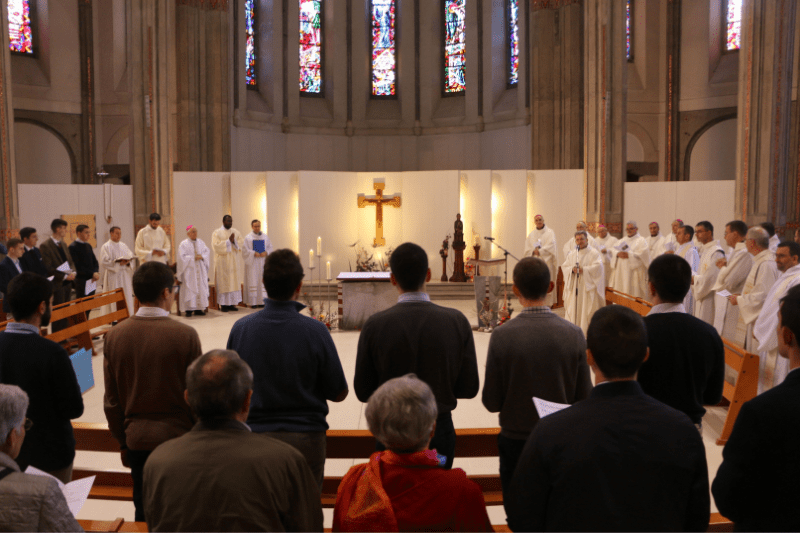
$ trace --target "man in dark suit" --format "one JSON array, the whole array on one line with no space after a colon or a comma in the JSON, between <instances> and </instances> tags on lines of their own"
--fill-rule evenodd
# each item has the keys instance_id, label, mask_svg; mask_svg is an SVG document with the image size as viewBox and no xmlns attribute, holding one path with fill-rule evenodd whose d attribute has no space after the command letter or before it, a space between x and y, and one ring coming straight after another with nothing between
<instances>
[{"instance_id":1,"label":"man in dark suit","mask_svg":"<svg viewBox=\"0 0 800 533\"><path fill-rule=\"evenodd\" d=\"M638 381L645 393L668 405L685 413L702 432L702 419L706 411L703 405L715 405L722 400L725 366L723 342L714 327L686 312L682 303L689 290L691 282L691 268L685 260L676 255L664 254L653 260L648 269L648 287L654 307L644 319L647 330L649 357L642 365L638 374Z\"/></svg>"},{"instance_id":2,"label":"man in dark suit","mask_svg":"<svg viewBox=\"0 0 800 533\"><path fill-rule=\"evenodd\" d=\"M51 223L51 237L43 242L39 247L47 273L47 277L53 276L53 306L69 301L76 274L75 266L67 246L64 240L67 228L67 222L62 219L54 219ZM52 328L54 332L67 327L67 320L60 320L52 323ZM72 271L68 273L62 272L57 268L66 262Z\"/></svg>"},{"instance_id":3,"label":"man in dark suit","mask_svg":"<svg viewBox=\"0 0 800 533\"><path fill-rule=\"evenodd\" d=\"M22 240L26 251L20 259L21 266L24 272L32 272L40 275L44 277L49 277L48 273L43 261L42 254L36 246L38 239L38 235L36 229L31 227L25 227L20 230L20 237Z\"/></svg>"},{"instance_id":4,"label":"man in dark suit","mask_svg":"<svg viewBox=\"0 0 800 533\"><path fill-rule=\"evenodd\" d=\"M792 287L781 301L777 333L779 357L788 358L790 370L783 383L743 404L730 437L723 450L723 460L712 485L712 492L720 513L733 521L737 531L800 531L800 514L797 507L800 496L800 455L796 449L800 440L800 374L797 370L800 365L800 286Z\"/></svg>"},{"instance_id":5,"label":"man in dark suit","mask_svg":"<svg viewBox=\"0 0 800 533\"><path fill-rule=\"evenodd\" d=\"M7 241L6 245L8 250L8 254L0 263L0 292L6 295L8 285L12 279L23 272L20 262L20 258L24 252L24 246L21 240L17 238L12 238ZM11 312L9 305L8 298L3 297L3 310L6 314Z\"/></svg>"},{"instance_id":6,"label":"man in dark suit","mask_svg":"<svg viewBox=\"0 0 800 533\"><path fill-rule=\"evenodd\" d=\"M75 265L76 271L75 287L77 299L94 294L95 291L86 292L86 285L87 281L92 280L96 282L99 278L99 264L92 247L89 242L91 231L87 225L81 224L76 227L76 240L69 245L69 251Z\"/></svg>"},{"instance_id":7,"label":"man in dark suit","mask_svg":"<svg viewBox=\"0 0 800 533\"><path fill-rule=\"evenodd\" d=\"M455 433L451 413L456 406L458 398L474 398L479 391L479 378L473 334L468 320L461 312L432 304L424 288L431 275L426 252L415 243L403 243L390 256L391 282L400 294L397 305L371 316L366 322L359 337L354 382L354 387L359 401L366 402L374 391L387 380L413 372L430 386L437 400L438 414L435 433L429 447L446 457L445 468L452 468L455 445ZM377 449L385 449L379 444Z\"/></svg>"},{"instance_id":8,"label":"man in dark suit","mask_svg":"<svg viewBox=\"0 0 800 533\"><path fill-rule=\"evenodd\" d=\"M646 328L640 316L628 308L614 305L600 309L593 317L587 332L587 359L597 383L588 399L540 420L525 446L511 484L509 501L506 505L509 527L515 531L706 531L710 510L707 463L702 439L686 415L644 394L636 379L637 370L648 355Z\"/></svg>"}]
</instances>

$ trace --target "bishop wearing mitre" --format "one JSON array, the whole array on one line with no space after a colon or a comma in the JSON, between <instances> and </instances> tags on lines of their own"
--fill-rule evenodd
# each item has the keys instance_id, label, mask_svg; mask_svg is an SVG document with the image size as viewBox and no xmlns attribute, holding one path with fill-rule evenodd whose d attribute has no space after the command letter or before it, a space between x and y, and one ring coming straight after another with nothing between
<instances>
[{"instance_id":1,"label":"bishop wearing mitre","mask_svg":"<svg viewBox=\"0 0 800 533\"><path fill-rule=\"evenodd\" d=\"M564 279L564 289L563 296L565 311L565 319L579 326L585 335L592 317L596 311L605 305L605 279L602 255L597 249L588 245L588 234L584 231L575 232L576 248L569 252L565 261L561 266Z\"/></svg>"},{"instance_id":2,"label":"bishop wearing mitre","mask_svg":"<svg viewBox=\"0 0 800 533\"><path fill-rule=\"evenodd\" d=\"M164 230L160 226L161 216L157 213L152 213L149 217L149 224L140 230L137 235L135 242L135 252L140 261L140 265L149 261L156 261L168 264L169 255L171 248L170 242Z\"/></svg>"},{"instance_id":3,"label":"bishop wearing mitre","mask_svg":"<svg viewBox=\"0 0 800 533\"><path fill-rule=\"evenodd\" d=\"M121 231L119 227L115 226L110 229L108 241L101 247L100 258L100 264L104 268L103 285L103 291L110 291L122 287L125 298L129 315L134 316L132 283L133 267L131 263L134 257L133 253L121 240ZM113 309L103 313L117 311Z\"/></svg>"},{"instance_id":4,"label":"bishop wearing mitre","mask_svg":"<svg viewBox=\"0 0 800 533\"><path fill-rule=\"evenodd\" d=\"M632 296L647 299L646 273L650 263L648 242L638 232L638 224L634 221L629 221L626 225L626 235L610 251L613 274L609 285L619 291Z\"/></svg>"},{"instance_id":5,"label":"bishop wearing mitre","mask_svg":"<svg viewBox=\"0 0 800 533\"><path fill-rule=\"evenodd\" d=\"M196 226L191 225L187 226L187 239L181 242L178 249L177 266L177 278L181 282L180 295L180 307L185 313L186 317L193 315L204 315L209 302L209 290L208 283L209 277L210 251L204 242L198 238L198 232Z\"/></svg>"},{"instance_id":6,"label":"bishop wearing mitre","mask_svg":"<svg viewBox=\"0 0 800 533\"><path fill-rule=\"evenodd\" d=\"M223 220L223 226L215 231L212 236L212 245L215 261L214 275L217 299L221 312L238 311L237 306L241 301L242 278L241 280L244 240L240 232L232 227L232 219L231 215L224 215Z\"/></svg>"},{"instance_id":7,"label":"bishop wearing mitre","mask_svg":"<svg viewBox=\"0 0 800 533\"><path fill-rule=\"evenodd\" d=\"M534 217L535 229L529 235L526 241L523 256L526 257L532 256L541 258L547 265L550 272L551 281L556 282L557 268L557 246L555 233L551 228L546 227L544 219L542 215L538 214ZM545 305L552 306L555 302L556 296L555 291L550 291L545 298Z\"/></svg>"},{"instance_id":8,"label":"bishop wearing mitre","mask_svg":"<svg viewBox=\"0 0 800 533\"><path fill-rule=\"evenodd\" d=\"M244 278L245 302L249 307L264 307L264 300L267 296L263 283L263 274L266 257L274 250L269 237L261 231L261 222L256 219L251 222L252 232L245 237L244 248L245 280Z\"/></svg>"}]
</instances>

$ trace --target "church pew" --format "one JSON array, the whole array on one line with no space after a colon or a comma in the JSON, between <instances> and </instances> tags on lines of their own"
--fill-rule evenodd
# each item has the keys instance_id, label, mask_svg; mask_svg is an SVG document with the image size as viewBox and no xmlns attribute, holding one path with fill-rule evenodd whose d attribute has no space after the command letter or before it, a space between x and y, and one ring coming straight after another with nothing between
<instances>
[{"instance_id":1,"label":"church pew","mask_svg":"<svg viewBox=\"0 0 800 533\"><path fill-rule=\"evenodd\" d=\"M64 329L45 336L49 339L59 343L71 338L75 338L79 346L88 350L92 350L93 355L96 355L93 349L91 330L95 328L125 320L129 315L124 293L122 287L114 290L63 303L53 307L51 318L51 323L66 318L71 325ZM98 309L107 305L116 306L116 311L87 320L87 315L91 310Z\"/></svg>"},{"instance_id":2,"label":"church pew","mask_svg":"<svg viewBox=\"0 0 800 533\"><path fill-rule=\"evenodd\" d=\"M610 287L606 287L606 304L609 305L613 304L622 305L631 309L643 316L647 315L652 307L651 303L641 298L632 296L614 289Z\"/></svg>"}]
</instances>

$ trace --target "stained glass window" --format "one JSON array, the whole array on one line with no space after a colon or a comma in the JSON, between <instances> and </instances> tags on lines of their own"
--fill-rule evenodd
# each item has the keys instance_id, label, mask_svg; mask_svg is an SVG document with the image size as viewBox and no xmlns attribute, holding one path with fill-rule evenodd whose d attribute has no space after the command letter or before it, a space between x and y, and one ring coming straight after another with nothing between
<instances>
[{"instance_id":1,"label":"stained glass window","mask_svg":"<svg viewBox=\"0 0 800 533\"><path fill-rule=\"evenodd\" d=\"M632 51L632 4L633 0L626 0L626 57L629 62L633 58Z\"/></svg>"},{"instance_id":2,"label":"stained glass window","mask_svg":"<svg viewBox=\"0 0 800 533\"><path fill-rule=\"evenodd\" d=\"M741 32L742 10L743 0L725 0L727 6L726 13L726 51L739 50L741 46Z\"/></svg>"},{"instance_id":3,"label":"stained glass window","mask_svg":"<svg viewBox=\"0 0 800 533\"><path fill-rule=\"evenodd\" d=\"M508 0L508 33L509 37L508 41L509 51L509 72L508 85L516 85L519 80L519 52L520 48L519 39L519 0Z\"/></svg>"},{"instance_id":4,"label":"stained glass window","mask_svg":"<svg viewBox=\"0 0 800 533\"><path fill-rule=\"evenodd\" d=\"M445 30L445 78L444 93L457 93L465 90L465 50L466 46L465 31L465 8L466 0L444 0Z\"/></svg>"},{"instance_id":5,"label":"stained glass window","mask_svg":"<svg viewBox=\"0 0 800 533\"><path fill-rule=\"evenodd\" d=\"M32 29L30 11L30 0L7 0L8 13L9 33L10 51L15 52L29 54L33 54L33 46Z\"/></svg>"},{"instance_id":6,"label":"stained glass window","mask_svg":"<svg viewBox=\"0 0 800 533\"><path fill-rule=\"evenodd\" d=\"M257 84L256 75L256 68L255 25L256 13L255 0L245 0L245 14L246 36L246 85L254 88Z\"/></svg>"},{"instance_id":7,"label":"stained glass window","mask_svg":"<svg viewBox=\"0 0 800 533\"><path fill-rule=\"evenodd\" d=\"M372 94L376 96L396 96L396 75L395 70L396 64L395 27L396 11L395 0L372 0Z\"/></svg>"},{"instance_id":8,"label":"stained glass window","mask_svg":"<svg viewBox=\"0 0 800 533\"><path fill-rule=\"evenodd\" d=\"M300 92L310 94L321 94L322 90L322 0L299 0L300 12L299 55L300 71L299 80Z\"/></svg>"}]
</instances>

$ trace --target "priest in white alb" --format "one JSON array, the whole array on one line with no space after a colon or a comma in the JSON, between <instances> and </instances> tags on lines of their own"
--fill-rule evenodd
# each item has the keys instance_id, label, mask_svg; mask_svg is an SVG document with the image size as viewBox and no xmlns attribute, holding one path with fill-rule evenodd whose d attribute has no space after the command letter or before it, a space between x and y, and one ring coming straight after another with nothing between
<instances>
[{"instance_id":1,"label":"priest in white alb","mask_svg":"<svg viewBox=\"0 0 800 533\"><path fill-rule=\"evenodd\" d=\"M753 263L753 256L749 251L745 242L748 231L747 224L739 219L726 224L724 237L726 244L731 248L727 258L718 259L717 265L720 269L716 284L713 288L714 292L726 290L732 294L741 294Z\"/></svg>"},{"instance_id":2,"label":"priest in white alb","mask_svg":"<svg viewBox=\"0 0 800 533\"><path fill-rule=\"evenodd\" d=\"M800 244L790 241L786 241L779 244L775 256L775 260L781 275L769 291L753 329L753 333L758 343L758 355L760 356L758 394L762 393L783 382L789 370L788 365L788 360L778 355L778 343L776 330L779 323L778 312L780 308L780 301L793 286L800 285Z\"/></svg>"},{"instance_id":3,"label":"priest in white alb","mask_svg":"<svg viewBox=\"0 0 800 533\"><path fill-rule=\"evenodd\" d=\"M178 248L177 267L177 278L181 282L180 291L180 309L184 311L186 316L197 315L205 315L209 304L209 278L210 250L202 240L198 238L198 229L191 224L187 229L187 238L181 242Z\"/></svg>"},{"instance_id":4,"label":"priest in white alb","mask_svg":"<svg viewBox=\"0 0 800 533\"><path fill-rule=\"evenodd\" d=\"M121 241L121 229L115 226L110 229L108 241L101 247L100 256L100 264L104 270L102 283L103 291L111 291L122 287L129 315L133 316L134 312L133 305L133 296L132 282L134 253ZM104 315L117 309L107 309L100 312Z\"/></svg>"},{"instance_id":5,"label":"priest in white alb","mask_svg":"<svg viewBox=\"0 0 800 533\"><path fill-rule=\"evenodd\" d=\"M535 228L528 236L526 240L523 256L526 257L532 256L541 258L547 265L554 285L557 279L557 244L555 234L553 230L545 225L545 221L542 215L538 214L534 218ZM555 291L550 291L545 298L545 305L552 306L556 300L556 295Z\"/></svg>"},{"instance_id":6,"label":"priest in white alb","mask_svg":"<svg viewBox=\"0 0 800 533\"><path fill-rule=\"evenodd\" d=\"M576 232L585 231L588 237L588 245L592 247L597 247L595 240L588 232L588 227L585 221L578 221L576 224ZM573 236L567 241L563 247L563 256L565 260L571 251L576 249L575 237Z\"/></svg>"},{"instance_id":7,"label":"priest in white alb","mask_svg":"<svg viewBox=\"0 0 800 533\"><path fill-rule=\"evenodd\" d=\"M666 251L665 246L666 238L661 234L659 224L656 222L651 222L648 227L650 235L646 240L647 240L650 252L650 259L651 261Z\"/></svg>"},{"instance_id":8,"label":"priest in white alb","mask_svg":"<svg viewBox=\"0 0 800 533\"><path fill-rule=\"evenodd\" d=\"M671 233L665 237L664 246L665 252L672 251L674 252L677 251L678 245L677 234L678 228L679 228L685 225L681 219L675 219L671 224ZM691 309L686 311L691 313Z\"/></svg>"},{"instance_id":9,"label":"priest in white alb","mask_svg":"<svg viewBox=\"0 0 800 533\"><path fill-rule=\"evenodd\" d=\"M693 274L699 269L699 256L692 240L694 233L694 229L690 226L679 226L677 232L676 239L677 251L667 251L664 253L677 255L685 260L689 265ZM694 297L691 287L684 299L683 305L687 313L691 314L694 307Z\"/></svg>"},{"instance_id":10,"label":"priest in white alb","mask_svg":"<svg viewBox=\"0 0 800 533\"><path fill-rule=\"evenodd\" d=\"M152 213L149 218L149 224L140 230L137 235L135 243L135 253L139 259L140 265L149 261L157 261L168 265L169 255L171 248L170 241L164 230L160 226L161 216L157 213Z\"/></svg>"},{"instance_id":11,"label":"priest in white alb","mask_svg":"<svg viewBox=\"0 0 800 533\"><path fill-rule=\"evenodd\" d=\"M217 299L221 312L238 311L237 306L242 300L242 252L244 245L244 240L240 232L232 227L232 219L231 215L224 215L223 220L223 226L215 231L212 236L212 247L215 261L214 276Z\"/></svg>"},{"instance_id":12,"label":"priest in white alb","mask_svg":"<svg viewBox=\"0 0 800 533\"><path fill-rule=\"evenodd\" d=\"M695 237L701 246L698 250L700 257L700 265L693 275L692 282L692 289L694 297L694 316L713 326L715 315L715 293L713 289L716 283L720 268L716 265L719 260L725 257L725 253L714 238L713 233L713 225L707 221L701 221L695 225Z\"/></svg>"},{"instance_id":13,"label":"priest in white alb","mask_svg":"<svg viewBox=\"0 0 800 533\"><path fill-rule=\"evenodd\" d=\"M617 244L618 240L617 238L609 234L607 227L602 224L598 224L598 235L595 240L597 250L600 252L603 259L605 286L609 286L609 282L612 274L612 270L610 260L611 255L610 250Z\"/></svg>"},{"instance_id":14,"label":"priest in white alb","mask_svg":"<svg viewBox=\"0 0 800 533\"><path fill-rule=\"evenodd\" d=\"M251 307L264 307L264 300L267 296L263 283L263 272L266 258L273 250L269 237L261 231L261 222L254 219L251 223L252 231L245 237L244 244L244 287L245 303Z\"/></svg>"},{"instance_id":15,"label":"priest in white alb","mask_svg":"<svg viewBox=\"0 0 800 533\"><path fill-rule=\"evenodd\" d=\"M610 250L613 273L609 285L618 291L636 297L647 299L646 273L650 263L649 248L646 240L638 232L638 225L634 220L626 223L626 235Z\"/></svg>"},{"instance_id":16,"label":"priest in white alb","mask_svg":"<svg viewBox=\"0 0 800 533\"><path fill-rule=\"evenodd\" d=\"M579 326L585 335L592 317L596 311L605 305L605 280L602 255L598 250L588 245L588 235L585 231L575 232L576 249L569 252L565 261L561 266L564 280L564 289L563 296L565 311L565 319Z\"/></svg>"},{"instance_id":17,"label":"priest in white alb","mask_svg":"<svg viewBox=\"0 0 800 533\"><path fill-rule=\"evenodd\" d=\"M762 227L753 227L746 233L746 245L749 253L753 258L753 264L742 291L738 294L732 294L729 298L731 304L739 308L739 315L736 336L736 340L744 345L745 349L749 352L755 353L758 348L757 343L753 335L753 327L769 292L779 275L773 253L769 250L769 235Z\"/></svg>"}]
</instances>

